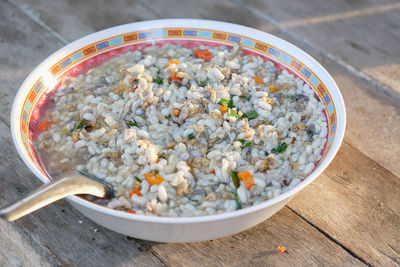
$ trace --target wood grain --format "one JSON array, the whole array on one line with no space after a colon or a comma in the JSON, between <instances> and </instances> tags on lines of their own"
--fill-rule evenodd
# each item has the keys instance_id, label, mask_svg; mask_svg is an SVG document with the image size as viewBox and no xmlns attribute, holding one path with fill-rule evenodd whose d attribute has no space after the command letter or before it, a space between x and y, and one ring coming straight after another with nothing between
<instances>
[{"instance_id":1,"label":"wood grain","mask_svg":"<svg viewBox=\"0 0 400 267\"><path fill-rule=\"evenodd\" d=\"M224 266L320 266L330 266L363 265L363 264L351 256L341 248L332 242L327 242L327 238L314 228L301 219L288 209L284 208L269 219L247 231L228 237L212 241L187 244L153 244L151 248L159 254L168 263L175 266L213 266L217 265ZM282 253L278 251L277 246L283 246L287 249L287 253Z\"/></svg>"},{"instance_id":2,"label":"wood grain","mask_svg":"<svg viewBox=\"0 0 400 267\"><path fill-rule=\"evenodd\" d=\"M400 94L400 77L398 72L400 47L396 45L400 40L400 34L393 34L400 31L400 2L391 0L350 1L344 0L330 1L322 4L317 0L302 0L293 2L289 0L278 1L266 0L232 0L236 2L240 2L251 9L253 13L257 13L267 21L276 25L281 29L294 35L334 58L339 62L352 67L363 75L367 75L372 79L389 87L398 94Z\"/></svg>"},{"instance_id":3,"label":"wood grain","mask_svg":"<svg viewBox=\"0 0 400 267\"><path fill-rule=\"evenodd\" d=\"M51 266L47 259L46 259L36 251L32 250L31 243L25 239L28 238L17 230L14 225L7 222L3 220L0 220L0 266Z\"/></svg>"},{"instance_id":4,"label":"wood grain","mask_svg":"<svg viewBox=\"0 0 400 267\"><path fill-rule=\"evenodd\" d=\"M328 234L371 264L378 266L395 266L400 264L400 179L369 158L364 155L345 142L334 161L323 174L313 183L302 191L288 204L291 208L322 229Z\"/></svg>"}]
</instances>

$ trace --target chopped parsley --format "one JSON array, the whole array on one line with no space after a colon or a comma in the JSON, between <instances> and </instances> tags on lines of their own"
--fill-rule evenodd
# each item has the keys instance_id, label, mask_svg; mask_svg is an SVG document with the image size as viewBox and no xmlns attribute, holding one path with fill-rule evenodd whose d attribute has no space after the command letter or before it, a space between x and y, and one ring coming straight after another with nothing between
<instances>
[{"instance_id":1,"label":"chopped parsley","mask_svg":"<svg viewBox=\"0 0 400 267\"><path fill-rule=\"evenodd\" d=\"M61 133L61 136L63 136L67 134L68 132L69 131L65 128Z\"/></svg>"},{"instance_id":2,"label":"chopped parsley","mask_svg":"<svg viewBox=\"0 0 400 267\"><path fill-rule=\"evenodd\" d=\"M191 140L195 138L195 135L193 133L188 135L188 139Z\"/></svg>"},{"instance_id":3,"label":"chopped parsley","mask_svg":"<svg viewBox=\"0 0 400 267\"><path fill-rule=\"evenodd\" d=\"M253 143L254 142L248 142L244 143L241 147L241 149L251 146Z\"/></svg>"},{"instance_id":4,"label":"chopped parsley","mask_svg":"<svg viewBox=\"0 0 400 267\"><path fill-rule=\"evenodd\" d=\"M139 182L142 182L142 180L141 180L136 176L134 176L134 179Z\"/></svg>"},{"instance_id":5,"label":"chopped parsley","mask_svg":"<svg viewBox=\"0 0 400 267\"><path fill-rule=\"evenodd\" d=\"M227 100L229 99L221 99L218 103L219 105L226 106L230 108L234 108L233 100L231 99Z\"/></svg>"},{"instance_id":6,"label":"chopped parsley","mask_svg":"<svg viewBox=\"0 0 400 267\"><path fill-rule=\"evenodd\" d=\"M202 81L201 80L200 85L203 87L207 86L209 82L206 80Z\"/></svg>"},{"instance_id":7,"label":"chopped parsley","mask_svg":"<svg viewBox=\"0 0 400 267\"><path fill-rule=\"evenodd\" d=\"M71 132L72 132L78 129L90 129L94 127L89 123L89 122L85 120L82 120L78 122L75 126Z\"/></svg>"},{"instance_id":8,"label":"chopped parsley","mask_svg":"<svg viewBox=\"0 0 400 267\"><path fill-rule=\"evenodd\" d=\"M259 116L257 112L253 110L254 111L247 112L249 113L244 113L242 116L242 118L248 118L248 120L254 119L258 117Z\"/></svg>"},{"instance_id":9,"label":"chopped parsley","mask_svg":"<svg viewBox=\"0 0 400 267\"><path fill-rule=\"evenodd\" d=\"M154 170L153 173L155 174L159 174L159 170Z\"/></svg>"},{"instance_id":10,"label":"chopped parsley","mask_svg":"<svg viewBox=\"0 0 400 267\"><path fill-rule=\"evenodd\" d=\"M132 123L132 121L127 121L126 124L128 128L130 128L134 126L139 127L138 123L137 123L134 119Z\"/></svg>"},{"instance_id":11,"label":"chopped parsley","mask_svg":"<svg viewBox=\"0 0 400 267\"><path fill-rule=\"evenodd\" d=\"M236 210L242 209L241 208L241 204L240 204L237 192L229 191L227 191L227 192L232 194L234 197L235 203L236 201Z\"/></svg>"},{"instance_id":12,"label":"chopped parsley","mask_svg":"<svg viewBox=\"0 0 400 267\"><path fill-rule=\"evenodd\" d=\"M239 97L239 98L244 99L248 101L252 100L251 99L251 97L249 96L242 95L240 96Z\"/></svg>"},{"instance_id":13,"label":"chopped parsley","mask_svg":"<svg viewBox=\"0 0 400 267\"><path fill-rule=\"evenodd\" d=\"M163 78L159 76L156 77L158 78L153 79L153 82L160 85L163 84Z\"/></svg>"},{"instance_id":14,"label":"chopped parsley","mask_svg":"<svg viewBox=\"0 0 400 267\"><path fill-rule=\"evenodd\" d=\"M270 154L266 151L264 151L265 156L268 156Z\"/></svg>"},{"instance_id":15,"label":"chopped parsley","mask_svg":"<svg viewBox=\"0 0 400 267\"><path fill-rule=\"evenodd\" d=\"M222 99L217 103L220 105L224 106L228 106L228 104L229 100L227 99Z\"/></svg>"},{"instance_id":16,"label":"chopped parsley","mask_svg":"<svg viewBox=\"0 0 400 267\"><path fill-rule=\"evenodd\" d=\"M286 150L287 146L287 144L285 143L280 144L277 148L273 148L271 151L273 153L280 153Z\"/></svg>"},{"instance_id":17,"label":"chopped parsley","mask_svg":"<svg viewBox=\"0 0 400 267\"><path fill-rule=\"evenodd\" d=\"M234 117L238 117L238 111L231 109L228 110L228 115Z\"/></svg>"},{"instance_id":18,"label":"chopped parsley","mask_svg":"<svg viewBox=\"0 0 400 267\"><path fill-rule=\"evenodd\" d=\"M232 179L234 185L236 189L239 188L240 184L238 176L238 173L234 171L231 170L230 173L230 175Z\"/></svg>"},{"instance_id":19,"label":"chopped parsley","mask_svg":"<svg viewBox=\"0 0 400 267\"><path fill-rule=\"evenodd\" d=\"M188 199L194 202L199 202L199 200L193 199L190 197L188 197Z\"/></svg>"},{"instance_id":20,"label":"chopped parsley","mask_svg":"<svg viewBox=\"0 0 400 267\"><path fill-rule=\"evenodd\" d=\"M158 154L158 158L164 158L165 156L165 152L160 153Z\"/></svg>"},{"instance_id":21,"label":"chopped parsley","mask_svg":"<svg viewBox=\"0 0 400 267\"><path fill-rule=\"evenodd\" d=\"M294 95L287 95L287 97L289 97L291 101L295 101L296 100L296 96Z\"/></svg>"},{"instance_id":22,"label":"chopped parsley","mask_svg":"<svg viewBox=\"0 0 400 267\"><path fill-rule=\"evenodd\" d=\"M247 141L244 139L238 139L239 142L244 143Z\"/></svg>"}]
</instances>

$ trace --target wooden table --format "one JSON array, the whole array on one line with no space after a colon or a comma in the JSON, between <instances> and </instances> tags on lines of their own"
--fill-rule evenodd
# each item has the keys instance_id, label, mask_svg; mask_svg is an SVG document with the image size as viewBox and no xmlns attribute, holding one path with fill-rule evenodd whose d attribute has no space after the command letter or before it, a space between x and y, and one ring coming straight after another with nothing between
<instances>
[{"instance_id":1,"label":"wooden table","mask_svg":"<svg viewBox=\"0 0 400 267\"><path fill-rule=\"evenodd\" d=\"M249 0L245 3L239 0L137 1L101 1L1 0L0 5L0 132L1 138L0 155L0 206L9 203L40 185L18 156L11 139L9 117L13 98L25 77L40 61L65 44L95 31L112 26L140 20L174 17L203 18L234 22L263 30L288 40L311 54L331 73L341 89L346 103L348 119L346 135L338 155L326 171L279 212L268 220L244 232L213 241L189 244L157 243L130 238L108 230L90 221L62 200L14 223L0 222L0 266L34 266L71 265L94 266L157 266L161 265L182 266L226 265L231 266L270 265L328 265L332 266L355 265L400 266L400 260L400 85L400 3L386 0L354 1L339 0L335 1L302 0L296 1ZM284 246L288 253L280 253L276 246Z\"/></svg>"}]
</instances>

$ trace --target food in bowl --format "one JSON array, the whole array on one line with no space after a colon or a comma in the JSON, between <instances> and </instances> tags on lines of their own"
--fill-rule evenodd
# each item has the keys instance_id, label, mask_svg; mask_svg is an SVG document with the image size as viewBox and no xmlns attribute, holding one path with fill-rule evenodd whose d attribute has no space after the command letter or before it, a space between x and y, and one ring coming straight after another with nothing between
<instances>
[{"instance_id":1,"label":"food in bowl","mask_svg":"<svg viewBox=\"0 0 400 267\"><path fill-rule=\"evenodd\" d=\"M316 167L326 143L327 129L324 105L307 83L284 70L276 67L274 63L259 56L246 53L239 45L229 46L185 45L168 43L147 47L112 59L76 77L65 78L58 90L49 96L50 102L39 123L40 133L34 144L46 170L52 175L72 169L87 172L113 185L118 193L116 198L104 204L111 208L152 216L183 217L209 215L231 211L258 204L277 196L299 184Z\"/></svg>"}]
</instances>

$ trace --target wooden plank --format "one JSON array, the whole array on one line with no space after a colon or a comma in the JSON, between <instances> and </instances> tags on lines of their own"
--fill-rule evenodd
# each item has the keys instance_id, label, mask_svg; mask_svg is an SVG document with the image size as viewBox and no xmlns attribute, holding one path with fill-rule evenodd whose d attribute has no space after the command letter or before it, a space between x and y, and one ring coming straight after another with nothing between
<instances>
[{"instance_id":1,"label":"wooden plank","mask_svg":"<svg viewBox=\"0 0 400 267\"><path fill-rule=\"evenodd\" d=\"M269 219L247 231L228 237L211 241L188 244L164 243L152 243L152 249L168 263L174 266L213 266L217 265L224 266L332 266L359 265L363 265L361 262L351 256L341 248L329 240L314 228L294 214L289 209L284 208ZM277 246L284 246L288 253L282 253L277 250Z\"/></svg>"},{"instance_id":2,"label":"wooden plank","mask_svg":"<svg viewBox=\"0 0 400 267\"><path fill-rule=\"evenodd\" d=\"M18 231L14 225L9 223L4 220L0 220L0 266L51 266L51 264L36 251L32 249L31 244L25 239L26 237Z\"/></svg>"},{"instance_id":3,"label":"wooden plank","mask_svg":"<svg viewBox=\"0 0 400 267\"><path fill-rule=\"evenodd\" d=\"M346 135L348 142L358 150L374 160L400 178L400 164L398 164L398 151L400 151L400 103L392 98L378 91L367 83L349 74L333 62L323 57L312 52L309 48L301 47L310 54L324 66L333 77L338 85L342 93L346 107L347 120ZM285 35L280 36L285 37Z\"/></svg>"},{"instance_id":4,"label":"wooden plank","mask_svg":"<svg viewBox=\"0 0 400 267\"><path fill-rule=\"evenodd\" d=\"M346 65L353 67L363 75L367 75L371 78L389 87L395 92L400 93L400 79L397 71L399 64L398 55L400 51L398 44L400 40L400 34L392 34L399 31L400 9L400 2L391 0L351 1L342 0L325 2L321 5L318 0L303 0L294 2L289 0L279 1L265 0L252 0L248 1L234 0L251 9L253 13L266 18L268 22L272 21L282 29L296 35L299 39L304 40Z\"/></svg>"},{"instance_id":5,"label":"wooden plank","mask_svg":"<svg viewBox=\"0 0 400 267\"><path fill-rule=\"evenodd\" d=\"M110 1L98 1L94 0L82 1L64 1L58 2L43 0L24 1L14 0L14 3L29 13L33 13L40 20L62 36L66 40L70 42L94 32L102 29L127 23L147 19L157 19L157 14L148 9L136 1L120 1L117 3Z\"/></svg>"},{"instance_id":6,"label":"wooden plank","mask_svg":"<svg viewBox=\"0 0 400 267\"><path fill-rule=\"evenodd\" d=\"M180 0L164 1L160 0L154 1L136 0L138 1L119 1L118 4L110 1L100 1L92 0L74 3L74 1L55 2L50 0L12 0L18 5L22 7L28 12L36 14L42 21L69 42L99 30L114 26L136 21L167 18L197 18L221 20L251 26L257 25L258 21L254 16L250 16L239 7L227 0L213 1L214 0L194 1L195 0L187 1L183 4Z\"/></svg>"},{"instance_id":7,"label":"wooden plank","mask_svg":"<svg viewBox=\"0 0 400 267\"><path fill-rule=\"evenodd\" d=\"M0 49L1 53L0 58L2 64L0 64L0 81L1 85L0 96L0 112L8 123L13 99L19 87L31 70L49 55L64 44L55 39L53 35L43 29L39 26L28 19L15 8L11 5L1 0L0 5L0 37Z\"/></svg>"},{"instance_id":8,"label":"wooden plank","mask_svg":"<svg viewBox=\"0 0 400 267\"><path fill-rule=\"evenodd\" d=\"M346 247L373 265L380 266L400 266L400 179L369 158L364 155L346 142L345 142L331 166L313 183L303 191L289 203L289 207L296 211L319 227Z\"/></svg>"}]
</instances>

